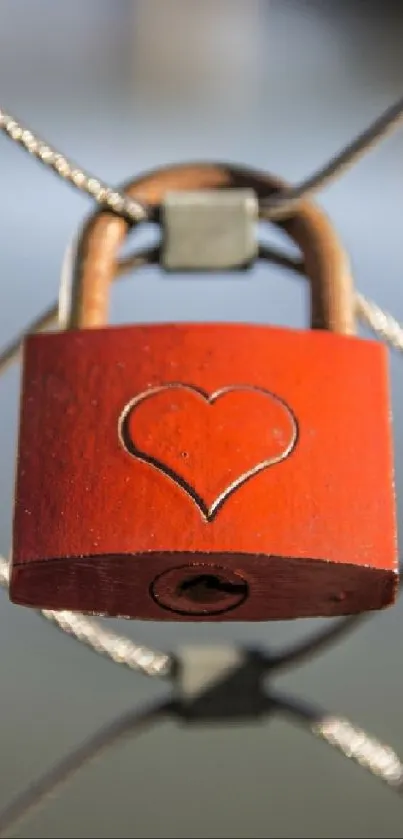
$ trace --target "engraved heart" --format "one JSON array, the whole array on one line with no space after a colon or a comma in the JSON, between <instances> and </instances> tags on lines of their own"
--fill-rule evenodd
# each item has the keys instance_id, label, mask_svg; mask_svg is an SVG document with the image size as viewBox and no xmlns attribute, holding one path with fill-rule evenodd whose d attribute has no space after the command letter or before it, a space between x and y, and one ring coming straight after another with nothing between
<instances>
[{"instance_id":1,"label":"engraved heart","mask_svg":"<svg viewBox=\"0 0 403 839\"><path fill-rule=\"evenodd\" d=\"M286 459L295 448L298 437L297 421L291 409L282 398L263 388L245 385L236 385L224 387L209 394L196 386L180 383L171 383L149 389L133 398L124 408L119 419L119 439L129 454L152 465L184 490L196 504L206 521L212 521L226 500L244 484L260 472Z\"/></svg>"}]
</instances>

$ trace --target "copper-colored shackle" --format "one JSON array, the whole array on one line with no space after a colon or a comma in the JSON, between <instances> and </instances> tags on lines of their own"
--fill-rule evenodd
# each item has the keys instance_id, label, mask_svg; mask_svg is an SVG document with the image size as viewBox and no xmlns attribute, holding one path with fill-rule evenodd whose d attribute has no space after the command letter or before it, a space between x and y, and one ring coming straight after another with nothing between
<instances>
[{"instance_id":1,"label":"copper-colored shackle","mask_svg":"<svg viewBox=\"0 0 403 839\"><path fill-rule=\"evenodd\" d=\"M311 326L315 329L327 329L340 334L354 334L355 328L353 285L344 251L333 228L321 210L309 200L303 200L291 217L274 223L291 237L302 251L305 272L311 282ZM78 244L72 284L68 328L89 328L104 325L107 320L110 285L116 273L119 250L130 228L130 222L107 211L98 211L89 218L82 231ZM254 190L258 198L285 187L284 183L275 177L246 168L219 164L174 165L154 171L130 182L124 189L127 194L153 208L157 208L168 191L240 188L249 188Z\"/></svg>"}]
</instances>

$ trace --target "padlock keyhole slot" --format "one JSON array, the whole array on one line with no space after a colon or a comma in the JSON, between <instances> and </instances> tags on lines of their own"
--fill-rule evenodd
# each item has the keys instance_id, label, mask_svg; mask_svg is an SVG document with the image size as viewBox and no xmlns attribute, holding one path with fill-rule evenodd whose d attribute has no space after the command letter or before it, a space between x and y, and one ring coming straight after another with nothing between
<instances>
[{"instance_id":1,"label":"padlock keyhole slot","mask_svg":"<svg viewBox=\"0 0 403 839\"><path fill-rule=\"evenodd\" d=\"M189 564L166 570L153 581L150 591L151 595L159 606L182 615L191 616L205 616L222 614L229 610L235 609L242 604L249 595L249 589L248 582L241 577L239 573L218 565L202 564Z\"/></svg>"},{"instance_id":2,"label":"padlock keyhole slot","mask_svg":"<svg viewBox=\"0 0 403 839\"><path fill-rule=\"evenodd\" d=\"M179 584L177 588L177 594L181 597L185 597L195 603L206 604L211 604L221 600L226 597L241 596L246 593L246 583L242 582L236 583L226 580L217 575L204 573L196 576L185 577Z\"/></svg>"}]
</instances>

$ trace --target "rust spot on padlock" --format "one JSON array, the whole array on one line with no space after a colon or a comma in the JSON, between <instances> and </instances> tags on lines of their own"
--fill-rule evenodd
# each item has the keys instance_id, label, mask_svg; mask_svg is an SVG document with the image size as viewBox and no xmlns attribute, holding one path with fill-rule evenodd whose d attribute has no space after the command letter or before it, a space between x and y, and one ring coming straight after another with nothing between
<instances>
[{"instance_id":1,"label":"rust spot on padlock","mask_svg":"<svg viewBox=\"0 0 403 839\"><path fill-rule=\"evenodd\" d=\"M384 346L354 336L354 295L344 255L331 225L315 206L304 200L290 218L279 223L302 250L305 269L311 284L311 331L235 323L159 324L106 327L107 301L118 252L128 230L128 222L104 211L91 217L80 239L68 331L29 337L25 347L10 594L13 601L38 608L59 609L156 620L269 620L345 614L381 608L393 602L397 583L397 549L387 356ZM171 167L129 184L127 192L157 208L168 190L252 188L259 197L283 185L275 178L235 167L204 165ZM58 387L47 387L54 380L74 395L67 411Z\"/></svg>"},{"instance_id":2,"label":"rust spot on padlock","mask_svg":"<svg viewBox=\"0 0 403 839\"><path fill-rule=\"evenodd\" d=\"M177 568L173 568L164 572L153 581L150 591L157 604L163 608L182 615L192 616L209 616L221 614L234 610L244 602L248 595L248 585L241 575L233 572L229 569L218 566L210 565L196 564Z\"/></svg>"}]
</instances>

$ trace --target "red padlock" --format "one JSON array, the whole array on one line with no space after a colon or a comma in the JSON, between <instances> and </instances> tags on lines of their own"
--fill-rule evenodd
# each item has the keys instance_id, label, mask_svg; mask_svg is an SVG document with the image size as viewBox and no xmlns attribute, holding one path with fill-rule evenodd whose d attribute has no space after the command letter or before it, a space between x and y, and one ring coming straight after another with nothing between
<instances>
[{"instance_id":1,"label":"red padlock","mask_svg":"<svg viewBox=\"0 0 403 839\"><path fill-rule=\"evenodd\" d=\"M129 228L125 221L106 212L93 216L80 239L70 330L28 337L25 349L10 595L13 601L27 606L157 620L262 620L346 614L384 607L393 601L397 583L397 553L390 414L386 351L381 344L355 337L353 291L342 250L330 224L313 204L304 201L293 217L279 224L301 248L312 298L311 331L253 325L208 323L105 326L107 298L120 246ZM233 167L205 165L172 167L133 182L126 191L157 208L168 191L251 187L258 196L280 186L276 179Z\"/></svg>"}]
</instances>

